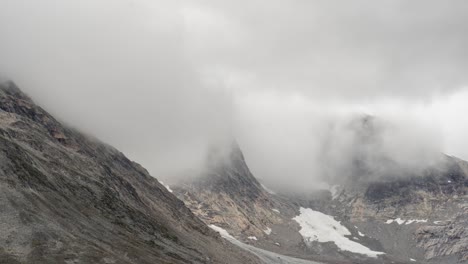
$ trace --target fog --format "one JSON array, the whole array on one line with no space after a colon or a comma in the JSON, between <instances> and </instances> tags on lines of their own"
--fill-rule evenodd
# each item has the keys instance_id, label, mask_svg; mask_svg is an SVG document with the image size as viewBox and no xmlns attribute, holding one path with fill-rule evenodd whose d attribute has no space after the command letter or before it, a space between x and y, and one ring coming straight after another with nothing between
<instances>
[{"instance_id":1,"label":"fog","mask_svg":"<svg viewBox=\"0 0 468 264\"><path fill-rule=\"evenodd\" d=\"M416 171L436 163L441 152L468 159L468 123L462 116L468 110L464 103L468 98L467 86L468 6L467 1L279 1L178 1L132 0L1 0L0 5L0 73L13 80L41 105L61 120L116 147L148 169L154 177L165 178L199 173L211 148L235 140L239 143L254 174L268 184L315 187L325 180L347 179L355 174L356 160L364 161L368 177L380 177L391 171ZM372 119L373 135L365 135L361 120Z\"/></svg>"}]
</instances>

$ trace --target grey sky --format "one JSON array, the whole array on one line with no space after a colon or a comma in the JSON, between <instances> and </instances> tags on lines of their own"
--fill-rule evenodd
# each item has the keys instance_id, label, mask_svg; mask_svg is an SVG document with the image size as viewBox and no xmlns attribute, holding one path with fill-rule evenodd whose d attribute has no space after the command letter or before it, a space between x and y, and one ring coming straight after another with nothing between
<instances>
[{"instance_id":1,"label":"grey sky","mask_svg":"<svg viewBox=\"0 0 468 264\"><path fill-rule=\"evenodd\" d=\"M439 150L468 159L468 141L464 137L468 131L468 125L463 118L468 80L468 15L468 1L363 1L284 1L279 0L221 1L95 0L1 0L0 5L0 69L47 109L63 120L114 145L145 166L157 177L197 169L202 162L208 147L233 137L238 139L254 172L262 179L291 177L315 179L315 175L323 173L319 166L322 143L328 136L330 123L342 125L355 114L367 113L376 115L401 128L398 132L384 137L402 149L383 148L389 153L411 160L430 150ZM337 145L332 152L349 149L349 142L340 142L347 134L335 133ZM335 160L347 160L347 155L339 155Z\"/></svg>"}]
</instances>

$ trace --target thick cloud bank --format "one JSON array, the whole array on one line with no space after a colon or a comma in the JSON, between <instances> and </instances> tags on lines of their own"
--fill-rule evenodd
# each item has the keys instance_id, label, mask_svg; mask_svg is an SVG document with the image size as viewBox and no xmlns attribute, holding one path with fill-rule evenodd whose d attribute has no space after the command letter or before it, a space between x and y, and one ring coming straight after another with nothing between
<instances>
[{"instance_id":1,"label":"thick cloud bank","mask_svg":"<svg viewBox=\"0 0 468 264\"><path fill-rule=\"evenodd\" d=\"M2 0L0 6L0 73L13 79L36 100L61 119L114 145L145 166L157 177L196 172L203 165L208 149L237 137L256 176L267 181L282 183L283 179L309 186L324 178L344 177L357 165L356 157L365 161L367 171L380 175L391 164L398 163L403 168L417 168L432 163L432 154L442 151L468 158L468 141L464 138L468 126L461 116L467 109L465 105L468 62L467 46L468 2L460 0L440 1L372 1L368 0L338 1L282 1L278 0L228 1L90 0ZM365 115L376 116L378 133L372 141L361 144L361 129L355 122Z\"/></svg>"},{"instance_id":2,"label":"thick cloud bank","mask_svg":"<svg viewBox=\"0 0 468 264\"><path fill-rule=\"evenodd\" d=\"M360 107L349 105L340 110L341 106L324 105L318 102L314 103L294 98L287 99L274 97L269 99L269 103L258 105L256 100L246 100L241 103L244 107L240 116L244 118L242 122L246 126L240 126L237 133L251 168L256 175L275 187L302 188L323 188L322 182L337 183L354 179L373 180L415 174L432 166L439 166L443 147L443 136L438 122L431 116L429 120L425 110L423 116L413 109L401 109L397 106L392 106L388 109L373 107L373 116L361 111Z\"/></svg>"}]
</instances>

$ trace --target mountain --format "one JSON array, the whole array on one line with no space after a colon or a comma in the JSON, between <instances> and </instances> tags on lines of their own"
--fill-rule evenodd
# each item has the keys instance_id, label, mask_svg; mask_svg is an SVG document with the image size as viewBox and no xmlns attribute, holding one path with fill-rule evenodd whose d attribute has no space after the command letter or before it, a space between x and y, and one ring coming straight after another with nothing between
<instances>
[{"instance_id":1,"label":"mountain","mask_svg":"<svg viewBox=\"0 0 468 264\"><path fill-rule=\"evenodd\" d=\"M312 191L308 193L284 193L279 190L271 191L260 183L250 171L240 147L234 142L227 152L212 152L206 170L200 175L170 183L173 194L143 168L112 147L63 125L35 103L12 83L0 83L0 238L0 263L264 263L313 263L296 258L327 263L468 263L468 163L454 157L440 155L442 162L436 167L429 167L416 173L400 170L375 178L372 164L363 163L361 159L370 160L367 155L356 157L352 178L326 190ZM383 160L392 166L385 156L376 160Z\"/></svg>"},{"instance_id":2,"label":"mountain","mask_svg":"<svg viewBox=\"0 0 468 264\"><path fill-rule=\"evenodd\" d=\"M306 198L307 202L303 205L334 216L344 222L356 227L362 233L367 234L378 243L387 254L434 263L468 263L468 227L467 223L468 203L468 163L457 158L441 154L431 157L431 161L417 167L402 167L389 156L382 155L380 151L376 154L360 150L354 158L353 174L347 180L341 181L340 185L334 186L332 195L317 195ZM373 145L372 150L380 144L378 129L385 129L385 125L374 118L366 117L360 120L353 120L354 129L361 135L356 143L359 147Z\"/></svg>"},{"instance_id":3,"label":"mountain","mask_svg":"<svg viewBox=\"0 0 468 264\"><path fill-rule=\"evenodd\" d=\"M180 181L172 183L170 187L177 196L201 219L207 224L224 230L237 239L247 244L284 255L315 261L331 263L346 263L350 259L362 261L366 261L367 257L345 252L338 252L336 246L329 245L322 249L320 253L311 251L299 231L301 227L297 221L292 218L299 216L302 200L276 194L258 182L249 169L241 150L238 145L233 143L227 155L223 155L218 159L211 158L207 170L198 177L186 178Z\"/></svg>"},{"instance_id":4,"label":"mountain","mask_svg":"<svg viewBox=\"0 0 468 264\"><path fill-rule=\"evenodd\" d=\"M198 216L206 223L223 229L240 241L253 246L286 255L329 263L468 263L468 195L468 163L453 157L441 155L442 163L437 167L432 167L407 175L394 175L387 177L372 178L370 173L366 170L366 177L352 177L352 180L333 186L328 190L319 190L306 193L283 193L279 191L273 192L262 186L249 170L238 144L233 144L230 155L215 162L200 176L173 183L171 187L176 195Z\"/></svg>"},{"instance_id":5,"label":"mountain","mask_svg":"<svg viewBox=\"0 0 468 264\"><path fill-rule=\"evenodd\" d=\"M275 222L280 220L273 210L275 206L274 202L262 186L252 174L246 164L242 152L236 143L233 143L231 148L226 158L222 158L210 161L207 170L199 177L185 178L171 187L174 191L194 213L207 223L226 227L236 235L240 235L244 233L254 236L261 236L268 227Z\"/></svg>"},{"instance_id":6,"label":"mountain","mask_svg":"<svg viewBox=\"0 0 468 264\"><path fill-rule=\"evenodd\" d=\"M0 238L0 263L181 263L260 263L259 259L228 242L198 219L187 207L138 164L129 160L120 151L65 126L37 105L11 82L0 84Z\"/></svg>"},{"instance_id":7,"label":"mountain","mask_svg":"<svg viewBox=\"0 0 468 264\"><path fill-rule=\"evenodd\" d=\"M427 261L434 263L468 263L468 257L468 190L467 163L453 157L445 156L445 161L441 168L433 168L425 170L421 175L412 175L366 183L358 182L337 188L337 193L325 203L319 199L309 199L309 205L345 221L349 222L358 227L359 231L369 235L380 243L386 253Z\"/></svg>"}]
</instances>

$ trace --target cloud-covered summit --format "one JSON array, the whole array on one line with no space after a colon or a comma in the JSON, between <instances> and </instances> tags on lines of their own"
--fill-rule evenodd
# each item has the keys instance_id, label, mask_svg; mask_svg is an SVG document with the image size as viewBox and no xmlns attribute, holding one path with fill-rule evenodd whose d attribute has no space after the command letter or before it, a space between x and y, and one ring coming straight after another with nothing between
<instances>
[{"instance_id":1,"label":"cloud-covered summit","mask_svg":"<svg viewBox=\"0 0 468 264\"><path fill-rule=\"evenodd\" d=\"M335 133L331 153L346 153L346 130L330 131L330 124L340 124L356 115L371 114L402 127L396 135L402 146L425 150L426 146L468 158L468 142L464 138L468 127L458 114L465 112L468 57L465 48L468 44L466 11L468 3L460 0L440 1L372 1L368 0L338 1L196 1L122 0L5 0L0 2L0 73L15 80L19 86L55 115L114 145L145 165L157 178L199 168L211 145L237 138L253 171L259 178L274 179L285 177L286 172L300 179L316 179L314 175L322 175L318 153L327 135Z\"/></svg>"}]
</instances>

